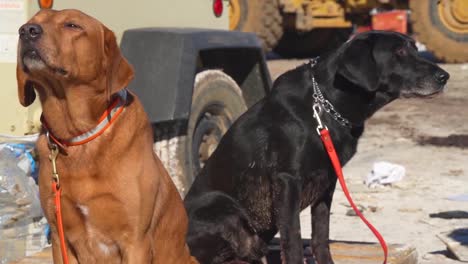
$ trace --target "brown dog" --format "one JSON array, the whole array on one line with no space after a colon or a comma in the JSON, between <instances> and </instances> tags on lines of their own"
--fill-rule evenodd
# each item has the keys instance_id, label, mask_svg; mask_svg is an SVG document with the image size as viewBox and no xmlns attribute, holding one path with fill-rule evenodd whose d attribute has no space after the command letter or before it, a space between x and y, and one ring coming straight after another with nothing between
<instances>
[{"instance_id":1,"label":"brown dog","mask_svg":"<svg viewBox=\"0 0 468 264\"><path fill-rule=\"evenodd\" d=\"M40 177L39 182L41 203L46 217L51 225L54 263L62 263L55 211L52 173L53 169L49 156L51 152L46 131L50 133L52 142L59 145L60 152L56 159L60 185L66 246L71 263L197 263L191 256L185 242L187 218L181 199L167 172L152 150L152 132L142 105L134 95L124 89L133 77L133 70L120 53L114 34L98 21L76 10L42 10L20 29L17 73L19 98L22 105L27 106L34 102L36 89L43 109L43 122L46 126L37 143L40 160Z\"/></svg>"}]
</instances>

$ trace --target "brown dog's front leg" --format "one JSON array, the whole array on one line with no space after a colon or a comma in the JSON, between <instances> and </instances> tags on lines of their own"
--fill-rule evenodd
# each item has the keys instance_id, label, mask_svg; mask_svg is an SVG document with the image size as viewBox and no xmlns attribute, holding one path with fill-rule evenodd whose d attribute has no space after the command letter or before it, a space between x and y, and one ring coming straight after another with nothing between
<instances>
[{"instance_id":1,"label":"brown dog's front leg","mask_svg":"<svg viewBox=\"0 0 468 264\"><path fill-rule=\"evenodd\" d=\"M332 259L329 247L329 230L330 212L332 199L334 191L335 183L331 190L332 191L327 192L323 200L318 202L315 206L311 207L312 221L312 234L311 245L314 256L318 264L332 264L334 263Z\"/></svg>"},{"instance_id":2,"label":"brown dog's front leg","mask_svg":"<svg viewBox=\"0 0 468 264\"><path fill-rule=\"evenodd\" d=\"M60 246L58 234L52 230L54 229L52 227L51 232L51 241L52 249L53 263L56 264L62 264L63 262L60 250Z\"/></svg>"},{"instance_id":3,"label":"brown dog's front leg","mask_svg":"<svg viewBox=\"0 0 468 264\"><path fill-rule=\"evenodd\" d=\"M122 263L126 264L141 263L154 263L153 258L153 256L154 252L152 252L149 243L148 239L144 239L140 241L133 241L133 243L126 245L125 249L123 252L123 259Z\"/></svg>"},{"instance_id":4,"label":"brown dog's front leg","mask_svg":"<svg viewBox=\"0 0 468 264\"><path fill-rule=\"evenodd\" d=\"M282 262L289 264L303 264L303 251L300 227L300 197L301 191L300 184L300 180L287 173L278 173L276 178L275 185L277 195L274 199L274 206L277 210L276 221L280 234L282 257Z\"/></svg>"},{"instance_id":5,"label":"brown dog's front leg","mask_svg":"<svg viewBox=\"0 0 468 264\"><path fill-rule=\"evenodd\" d=\"M58 233L55 228L51 226L51 241L52 249L53 263L56 264L63 264L63 260L61 250L60 242L59 238ZM71 254L70 250L68 250L68 256L69 264L77 264L78 262L75 256L76 255Z\"/></svg>"}]
</instances>

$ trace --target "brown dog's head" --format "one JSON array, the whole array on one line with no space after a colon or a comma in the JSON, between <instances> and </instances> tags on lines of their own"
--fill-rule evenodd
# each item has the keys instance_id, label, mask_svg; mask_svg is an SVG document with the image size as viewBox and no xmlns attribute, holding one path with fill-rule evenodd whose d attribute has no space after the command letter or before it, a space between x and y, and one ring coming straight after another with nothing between
<instances>
[{"instance_id":1,"label":"brown dog's head","mask_svg":"<svg viewBox=\"0 0 468 264\"><path fill-rule=\"evenodd\" d=\"M34 88L46 94L64 98L68 88L83 84L96 88L93 92L99 94L107 91L113 93L127 86L133 76L133 69L121 54L114 33L95 19L77 10L41 10L19 29L19 38L17 64L17 75L19 100L24 107L30 105L36 97ZM105 85L100 84L104 81Z\"/></svg>"}]
</instances>

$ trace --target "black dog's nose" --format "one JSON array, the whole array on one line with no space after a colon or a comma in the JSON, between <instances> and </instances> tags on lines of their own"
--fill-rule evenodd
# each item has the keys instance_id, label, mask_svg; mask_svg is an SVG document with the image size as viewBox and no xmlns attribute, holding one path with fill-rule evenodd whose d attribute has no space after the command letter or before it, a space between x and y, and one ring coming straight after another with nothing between
<instances>
[{"instance_id":1,"label":"black dog's nose","mask_svg":"<svg viewBox=\"0 0 468 264\"><path fill-rule=\"evenodd\" d=\"M437 71L434 76L437 82L441 84L446 84L450 76L449 73L448 73L444 71Z\"/></svg>"},{"instance_id":2,"label":"black dog's nose","mask_svg":"<svg viewBox=\"0 0 468 264\"><path fill-rule=\"evenodd\" d=\"M21 39L24 40L34 40L38 39L42 35L43 31L41 26L37 24L24 24L19 30L19 34Z\"/></svg>"}]
</instances>

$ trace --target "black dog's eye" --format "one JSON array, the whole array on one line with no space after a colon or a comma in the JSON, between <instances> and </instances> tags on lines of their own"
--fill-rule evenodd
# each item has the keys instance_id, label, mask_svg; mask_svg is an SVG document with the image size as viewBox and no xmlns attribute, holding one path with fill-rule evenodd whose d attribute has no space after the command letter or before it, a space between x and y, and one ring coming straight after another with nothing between
<instances>
[{"instance_id":1,"label":"black dog's eye","mask_svg":"<svg viewBox=\"0 0 468 264\"><path fill-rule=\"evenodd\" d=\"M66 22L64 26L66 27L64 28L68 28L77 30L82 29L82 27L74 23L70 22Z\"/></svg>"},{"instance_id":2,"label":"black dog's eye","mask_svg":"<svg viewBox=\"0 0 468 264\"><path fill-rule=\"evenodd\" d=\"M407 51L406 47L401 47L399 48L395 51L396 55L401 56L405 56L407 55Z\"/></svg>"}]
</instances>

